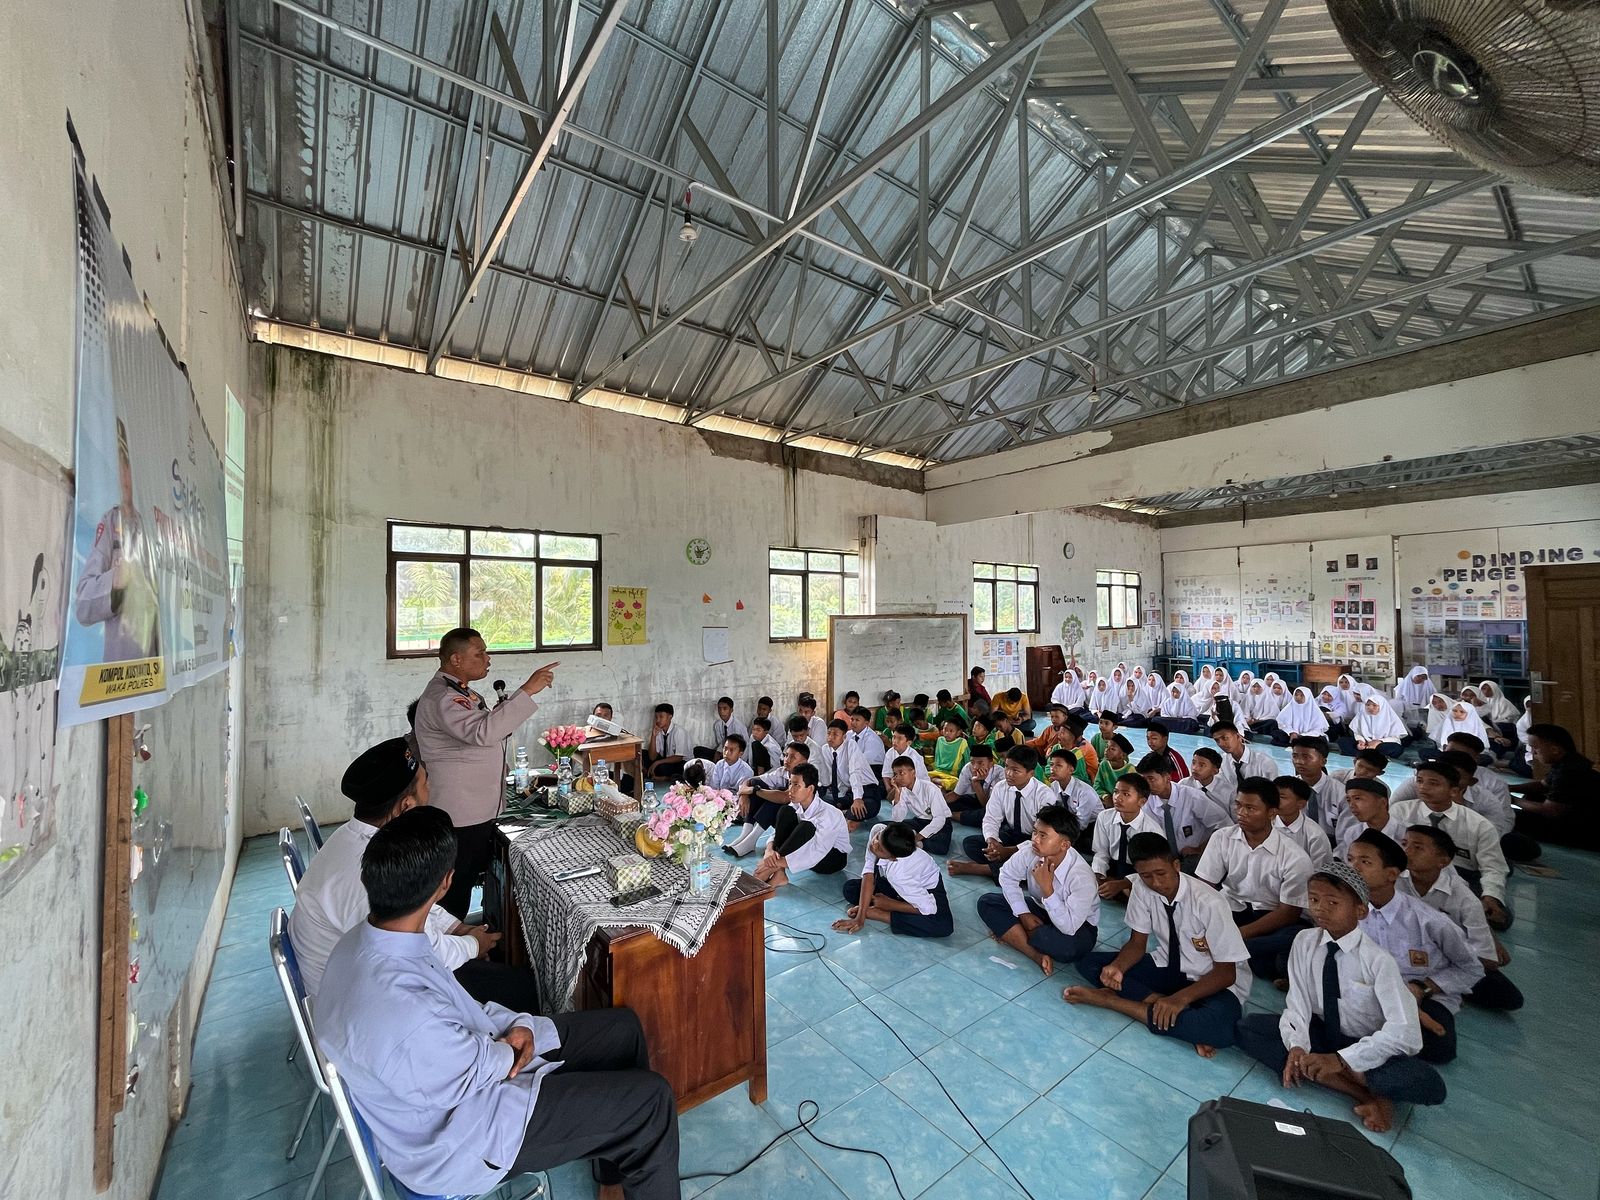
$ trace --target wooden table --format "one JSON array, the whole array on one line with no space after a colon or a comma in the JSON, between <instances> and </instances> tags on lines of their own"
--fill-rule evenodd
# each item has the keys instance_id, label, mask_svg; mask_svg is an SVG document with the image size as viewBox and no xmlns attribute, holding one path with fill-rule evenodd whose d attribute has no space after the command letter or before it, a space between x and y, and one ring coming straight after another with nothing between
<instances>
[{"instance_id":1,"label":"wooden table","mask_svg":"<svg viewBox=\"0 0 1600 1200\"><path fill-rule=\"evenodd\" d=\"M630 735L595 736L576 749L576 755L582 762L603 761L609 764L633 763L633 779L644 780L644 770L643 739ZM620 779L613 779L620 785Z\"/></svg>"},{"instance_id":2,"label":"wooden table","mask_svg":"<svg viewBox=\"0 0 1600 1200\"><path fill-rule=\"evenodd\" d=\"M650 1048L651 1067L670 1081L681 1113L741 1083L747 1083L750 1101L760 1105L767 1097L764 906L774 889L742 872L708 938L696 956L688 958L641 926L599 930L592 939L575 988L574 1007L580 1010L628 1006L638 1015ZM504 935L500 947L509 963L527 964L526 946L510 875L511 838L496 826L496 853L485 881L484 914Z\"/></svg>"}]
</instances>

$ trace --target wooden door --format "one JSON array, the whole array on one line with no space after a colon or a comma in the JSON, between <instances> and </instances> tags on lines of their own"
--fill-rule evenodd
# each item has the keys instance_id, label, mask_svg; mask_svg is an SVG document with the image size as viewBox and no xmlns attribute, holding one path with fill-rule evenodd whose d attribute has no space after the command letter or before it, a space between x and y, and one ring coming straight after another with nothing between
<instances>
[{"instance_id":1,"label":"wooden door","mask_svg":"<svg viewBox=\"0 0 1600 1200\"><path fill-rule=\"evenodd\" d=\"M1530 659L1534 720L1562 725L1571 732L1581 752L1592 757L1600 752L1600 564L1559 565L1525 568Z\"/></svg>"}]
</instances>

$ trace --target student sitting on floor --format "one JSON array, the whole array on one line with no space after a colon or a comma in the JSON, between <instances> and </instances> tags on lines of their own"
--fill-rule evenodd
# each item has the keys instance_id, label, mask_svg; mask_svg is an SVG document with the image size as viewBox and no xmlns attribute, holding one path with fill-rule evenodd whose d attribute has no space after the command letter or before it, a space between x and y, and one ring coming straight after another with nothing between
<instances>
[{"instance_id":1,"label":"student sitting on floor","mask_svg":"<svg viewBox=\"0 0 1600 1200\"><path fill-rule=\"evenodd\" d=\"M934 709L930 719L936 725L940 726L952 716L959 718L962 728L966 728L970 723L970 715L964 707L956 701L948 689L941 689L936 693Z\"/></svg>"},{"instance_id":2,"label":"student sitting on floor","mask_svg":"<svg viewBox=\"0 0 1600 1200\"><path fill-rule=\"evenodd\" d=\"M892 812L892 821L906 824L913 832L924 849L933 854L949 854L953 829L950 811L941 790L930 779L917 777L915 755L899 755L892 760L895 797Z\"/></svg>"},{"instance_id":3,"label":"student sitting on floor","mask_svg":"<svg viewBox=\"0 0 1600 1200\"><path fill-rule=\"evenodd\" d=\"M1222 801L1229 811L1241 780L1252 777L1273 778L1279 773L1274 759L1264 752L1249 745L1235 723L1218 721L1208 731L1222 758L1221 771L1217 780L1210 790L1210 795Z\"/></svg>"},{"instance_id":4,"label":"student sitting on floor","mask_svg":"<svg viewBox=\"0 0 1600 1200\"><path fill-rule=\"evenodd\" d=\"M1207 844L1194 874L1220 891L1229 905L1249 953L1252 972L1274 981L1285 978L1288 951L1299 931L1305 927L1306 885L1313 871L1311 859L1285 835L1276 819L1279 800L1277 784L1264 778L1248 778L1242 783L1235 806L1237 824L1219 831Z\"/></svg>"},{"instance_id":5,"label":"student sitting on floor","mask_svg":"<svg viewBox=\"0 0 1600 1200\"><path fill-rule=\"evenodd\" d=\"M1098 894L1102 900L1125 900L1131 890L1134 868L1130 847L1140 833L1162 834L1162 827L1145 810L1149 794L1148 784L1142 775L1131 773L1119 779L1111 797L1112 806L1097 819L1094 827L1091 864L1096 877Z\"/></svg>"},{"instance_id":6,"label":"student sitting on floor","mask_svg":"<svg viewBox=\"0 0 1600 1200\"><path fill-rule=\"evenodd\" d=\"M944 718L940 737L933 745L934 763L928 777L945 792L953 791L970 756L971 745L966 736L967 724L961 716L950 714Z\"/></svg>"},{"instance_id":7,"label":"student sitting on floor","mask_svg":"<svg viewBox=\"0 0 1600 1200\"><path fill-rule=\"evenodd\" d=\"M1012 717L1008 713L1001 711L994 711L990 717L993 725L992 740L998 752L1002 753L1009 748L1026 744L1026 737L1022 729L1014 726Z\"/></svg>"},{"instance_id":8,"label":"student sitting on floor","mask_svg":"<svg viewBox=\"0 0 1600 1200\"><path fill-rule=\"evenodd\" d=\"M1491 932L1479 900L1460 877L1453 865L1458 850L1448 834L1432 825L1420 824L1408 827L1403 845L1407 861L1407 872L1399 878L1397 887L1443 914L1459 926L1484 970L1484 976L1467 994L1466 999L1477 1006L1496 1011L1514 1011L1523 1007L1524 996L1502 971L1512 957Z\"/></svg>"},{"instance_id":9,"label":"student sitting on floor","mask_svg":"<svg viewBox=\"0 0 1600 1200\"><path fill-rule=\"evenodd\" d=\"M1347 817L1343 784L1325 770L1330 746L1324 737L1313 735L1295 735L1290 742L1290 757L1295 775L1309 787L1308 815L1331 839Z\"/></svg>"},{"instance_id":10,"label":"student sitting on floor","mask_svg":"<svg viewBox=\"0 0 1600 1200\"><path fill-rule=\"evenodd\" d=\"M1505 900L1509 868L1491 822L1462 803L1468 771L1475 767L1469 756L1457 751L1447 751L1435 760L1418 765L1415 780L1418 798L1394 807L1393 816L1403 829L1413 824L1429 824L1450 835L1457 848L1456 868L1464 881L1481 897L1486 918L1491 927L1502 931L1510 926L1513 916Z\"/></svg>"},{"instance_id":11,"label":"student sitting on floor","mask_svg":"<svg viewBox=\"0 0 1600 1200\"><path fill-rule=\"evenodd\" d=\"M901 702L901 695L891 688L883 694L881 706L875 712L872 719L872 726L886 746L891 732L895 726L905 723L904 711Z\"/></svg>"},{"instance_id":12,"label":"student sitting on floor","mask_svg":"<svg viewBox=\"0 0 1600 1200\"><path fill-rule=\"evenodd\" d=\"M962 769L954 788L947 796L947 802L956 821L965 826L976 827L980 825L993 787L1004 779L1004 771L996 762L992 745L979 743L972 748L970 760Z\"/></svg>"},{"instance_id":13,"label":"student sitting on floor","mask_svg":"<svg viewBox=\"0 0 1600 1200\"><path fill-rule=\"evenodd\" d=\"M1377 779L1383 777L1392 763L1385 755L1373 750L1358 750L1353 757L1352 767L1346 768L1338 768L1328 773L1339 784L1340 788L1352 778Z\"/></svg>"},{"instance_id":14,"label":"student sitting on floor","mask_svg":"<svg viewBox=\"0 0 1600 1200\"><path fill-rule=\"evenodd\" d=\"M1425 733L1427 705L1435 692L1428 670L1421 664L1414 664L1398 682L1392 694L1399 703L1401 717L1413 739Z\"/></svg>"},{"instance_id":15,"label":"student sitting on floor","mask_svg":"<svg viewBox=\"0 0 1600 1200\"><path fill-rule=\"evenodd\" d=\"M1203 746L1195 749L1190 764L1190 773L1186 781L1199 789L1208 801L1223 811L1231 814L1233 797L1236 789L1225 789L1220 780L1222 756L1216 748Z\"/></svg>"},{"instance_id":16,"label":"student sitting on floor","mask_svg":"<svg viewBox=\"0 0 1600 1200\"><path fill-rule=\"evenodd\" d=\"M724 847L724 852L735 857L743 857L753 852L763 831L774 828L780 810L788 804L789 784L793 770L800 765L808 765L809 747L796 741L785 748L782 765L766 773L754 776L742 784L737 794L740 799L740 812L734 826L743 825L743 831L737 839Z\"/></svg>"},{"instance_id":17,"label":"student sitting on floor","mask_svg":"<svg viewBox=\"0 0 1600 1200\"><path fill-rule=\"evenodd\" d=\"M774 768L781 762L783 754L782 746L771 736L771 728L770 717L755 717L751 723L751 737L748 757L754 772L759 775Z\"/></svg>"},{"instance_id":18,"label":"student sitting on floor","mask_svg":"<svg viewBox=\"0 0 1600 1200\"><path fill-rule=\"evenodd\" d=\"M1118 779L1134 770L1130 757L1133 749L1132 744L1123 734L1115 733L1106 741L1099 769L1096 774L1094 788L1102 798L1108 798Z\"/></svg>"},{"instance_id":19,"label":"student sitting on floor","mask_svg":"<svg viewBox=\"0 0 1600 1200\"><path fill-rule=\"evenodd\" d=\"M931 754L934 745L940 736L940 731L929 722L925 709L913 706L909 711L907 723L915 730L915 746L919 755L925 751Z\"/></svg>"},{"instance_id":20,"label":"student sitting on floor","mask_svg":"<svg viewBox=\"0 0 1600 1200\"><path fill-rule=\"evenodd\" d=\"M769 696L764 695L758 698L755 711L749 724L753 731L756 721L766 721L766 728L770 731L778 725L778 721L773 712L774 706L774 700Z\"/></svg>"},{"instance_id":21,"label":"student sitting on floor","mask_svg":"<svg viewBox=\"0 0 1600 1200\"><path fill-rule=\"evenodd\" d=\"M807 752L807 761L817 770L819 778L819 791L824 794L831 792L833 783L830 763L826 754L826 728L820 738L813 739L810 721L801 715L797 714L788 718L786 726L790 743L804 746Z\"/></svg>"},{"instance_id":22,"label":"student sitting on floor","mask_svg":"<svg viewBox=\"0 0 1600 1200\"><path fill-rule=\"evenodd\" d=\"M1365 934L1391 954L1418 1006L1423 1045L1418 1057L1429 1063L1444 1064L1456 1058L1455 1015L1465 994L1482 979L1483 972L1461 928L1438 911L1395 887L1408 861L1402 848L1386 835L1370 830L1361 834L1349 849L1348 862L1363 878L1369 893L1369 912L1360 924Z\"/></svg>"},{"instance_id":23,"label":"student sitting on floor","mask_svg":"<svg viewBox=\"0 0 1600 1200\"><path fill-rule=\"evenodd\" d=\"M1387 700L1374 694L1358 702L1359 706L1350 723L1350 735L1339 739L1338 744L1342 753L1353 756L1358 749L1379 751L1391 760L1399 757L1404 740L1410 737L1404 725Z\"/></svg>"},{"instance_id":24,"label":"student sitting on floor","mask_svg":"<svg viewBox=\"0 0 1600 1200\"><path fill-rule=\"evenodd\" d=\"M1119 717L1117 712L1107 706L1103 709L1097 709L1097 728L1089 743L1103 762L1105 756L1105 745L1116 734Z\"/></svg>"},{"instance_id":25,"label":"student sitting on floor","mask_svg":"<svg viewBox=\"0 0 1600 1200\"><path fill-rule=\"evenodd\" d=\"M1099 756L1093 747L1083 737L1086 727L1084 720L1076 714L1069 714L1066 725L1069 735L1061 742L1061 747L1073 751L1077 761L1076 776L1092 788L1099 765Z\"/></svg>"},{"instance_id":26,"label":"student sitting on floor","mask_svg":"<svg viewBox=\"0 0 1600 1200\"><path fill-rule=\"evenodd\" d=\"M982 836L969 836L962 842L967 861L951 860L949 868L952 875L985 875L997 880L1002 866L1028 838L1032 830L1036 813L1052 801L1054 794L1033 776L1038 757L1026 746L1009 749L1004 759L1004 778L991 789L982 820Z\"/></svg>"},{"instance_id":27,"label":"student sitting on floor","mask_svg":"<svg viewBox=\"0 0 1600 1200\"><path fill-rule=\"evenodd\" d=\"M1206 883L1181 873L1179 859L1161 835L1145 833L1133 839L1129 849L1137 872L1124 919L1130 935L1120 952L1092 954L1078 960L1078 971L1091 985L1067 987L1062 995L1066 1002L1110 1009L1145 1024L1152 1033L1190 1041L1202 1057L1213 1057L1217 1048L1233 1045L1235 1028L1252 983L1246 948L1223 897ZM1160 948L1149 951L1152 932Z\"/></svg>"},{"instance_id":28,"label":"student sitting on floor","mask_svg":"<svg viewBox=\"0 0 1600 1200\"><path fill-rule=\"evenodd\" d=\"M1200 727L1200 715L1195 706L1189 689L1181 683L1175 681L1166 688L1157 716L1150 721L1146 728L1158 722L1170 732L1185 734L1198 734Z\"/></svg>"},{"instance_id":29,"label":"student sitting on floor","mask_svg":"<svg viewBox=\"0 0 1600 1200\"><path fill-rule=\"evenodd\" d=\"M707 782L711 788L737 793L743 783L753 777L754 772L749 763L744 760L746 746L745 737L735 732L728 735L722 743L722 753L708 774Z\"/></svg>"},{"instance_id":30,"label":"student sitting on floor","mask_svg":"<svg viewBox=\"0 0 1600 1200\"><path fill-rule=\"evenodd\" d=\"M1046 785L1058 796L1058 802L1072 812L1079 825L1080 832L1075 845L1086 858L1092 853L1093 830L1100 815L1105 809L1104 803L1092 787L1077 777L1077 756L1070 750L1058 747L1050 755Z\"/></svg>"},{"instance_id":31,"label":"student sitting on floor","mask_svg":"<svg viewBox=\"0 0 1600 1200\"><path fill-rule=\"evenodd\" d=\"M1335 858L1341 861L1346 859L1349 847L1358 835L1368 829L1376 830L1397 841L1403 837L1406 824L1395 817L1389 808L1389 790L1381 780L1351 778L1345 785L1347 811L1335 838Z\"/></svg>"},{"instance_id":32,"label":"student sitting on floor","mask_svg":"<svg viewBox=\"0 0 1600 1200\"><path fill-rule=\"evenodd\" d=\"M1171 777L1176 781L1188 780L1191 772L1183 756L1175 749L1170 746L1169 738L1172 731L1164 721L1153 720L1145 728L1145 739L1149 752L1166 756L1171 764Z\"/></svg>"},{"instance_id":33,"label":"student sitting on floor","mask_svg":"<svg viewBox=\"0 0 1600 1200\"><path fill-rule=\"evenodd\" d=\"M810 762L801 762L790 771L787 792L788 803L778 809L773 826L774 832L761 861L752 872L755 878L774 887L780 887L790 882L790 873L809 870L818 875L834 874L844 869L851 847L849 831L843 813L817 797L818 775Z\"/></svg>"},{"instance_id":34,"label":"student sitting on floor","mask_svg":"<svg viewBox=\"0 0 1600 1200\"><path fill-rule=\"evenodd\" d=\"M1279 735L1278 716L1282 709L1277 697L1266 681L1258 679L1253 681L1235 709L1235 719L1242 733L1250 740L1276 742Z\"/></svg>"},{"instance_id":35,"label":"student sitting on floor","mask_svg":"<svg viewBox=\"0 0 1600 1200\"><path fill-rule=\"evenodd\" d=\"M1026 740L1025 744L1029 745L1043 759L1047 758L1050 752L1059 745L1068 745L1071 735L1067 727L1068 711L1064 705L1052 704L1048 710L1049 724L1036 736Z\"/></svg>"},{"instance_id":36,"label":"student sitting on floor","mask_svg":"<svg viewBox=\"0 0 1600 1200\"><path fill-rule=\"evenodd\" d=\"M1280 745L1293 745L1295 738L1325 738L1329 725L1326 716L1318 705L1312 700L1310 690L1304 686L1294 688L1290 694L1289 701L1278 715L1277 720L1280 738L1273 739Z\"/></svg>"},{"instance_id":37,"label":"student sitting on floor","mask_svg":"<svg viewBox=\"0 0 1600 1200\"><path fill-rule=\"evenodd\" d=\"M749 731L746 726L734 716L734 702L729 696L721 696L716 703L716 716L712 724L712 738L707 746L695 746L694 753L696 757L712 760L716 759L730 734L737 734L748 744Z\"/></svg>"},{"instance_id":38,"label":"student sitting on floor","mask_svg":"<svg viewBox=\"0 0 1600 1200\"><path fill-rule=\"evenodd\" d=\"M840 707L833 712L831 719L847 720L849 712L860 704L860 697L858 692L854 690L849 690L842 696Z\"/></svg>"},{"instance_id":39,"label":"student sitting on floor","mask_svg":"<svg viewBox=\"0 0 1600 1200\"><path fill-rule=\"evenodd\" d=\"M904 756L912 759L916 775L919 780L925 780L929 778L926 762L917 748L914 728L908 724L903 723L892 730L890 746L885 755L882 772L887 799L892 803L896 800L897 789L893 781L893 764L897 758Z\"/></svg>"},{"instance_id":40,"label":"student sitting on floor","mask_svg":"<svg viewBox=\"0 0 1600 1200\"><path fill-rule=\"evenodd\" d=\"M1198 786L1188 782L1173 782L1170 761L1165 755L1149 753L1138 762L1137 769L1148 785L1150 795L1144 810L1161 828L1169 843L1190 866L1197 861L1213 832L1226 828L1233 821L1229 812L1208 802Z\"/></svg>"},{"instance_id":41,"label":"student sitting on floor","mask_svg":"<svg viewBox=\"0 0 1600 1200\"><path fill-rule=\"evenodd\" d=\"M1524 733L1531 761L1546 766L1544 780L1514 785L1520 796L1517 829L1528 837L1588 849L1600 848L1600 776L1589 759L1580 753L1570 732L1560 725L1532 722Z\"/></svg>"},{"instance_id":42,"label":"student sitting on floor","mask_svg":"<svg viewBox=\"0 0 1600 1200\"><path fill-rule=\"evenodd\" d=\"M1435 1106L1445 1101L1446 1089L1436 1070L1416 1057L1423 1044L1416 1003L1393 958L1359 927L1368 910L1368 890L1359 872L1337 859L1312 876L1308 889L1308 905L1315 928L1301 932L1290 951L1288 999L1282 1017L1251 1013L1237 1024L1238 1048L1280 1075L1285 1088L1309 1080L1353 1098L1355 1115L1374 1133L1390 1129L1396 1101Z\"/></svg>"},{"instance_id":43,"label":"student sitting on floor","mask_svg":"<svg viewBox=\"0 0 1600 1200\"><path fill-rule=\"evenodd\" d=\"M814 694L806 691L798 694L796 698L796 714L806 722L807 727L808 741L815 746L820 746L826 739L826 722L818 713L818 703Z\"/></svg>"},{"instance_id":44,"label":"student sitting on floor","mask_svg":"<svg viewBox=\"0 0 1600 1200\"><path fill-rule=\"evenodd\" d=\"M983 715L989 711L991 704L991 696L985 685L986 673L982 667L972 667L966 691L962 699L972 717Z\"/></svg>"},{"instance_id":45,"label":"student sitting on floor","mask_svg":"<svg viewBox=\"0 0 1600 1200\"><path fill-rule=\"evenodd\" d=\"M1087 711L1088 697L1080 677L1075 668L1067 668L1061 672L1061 680L1053 689L1050 699L1052 704L1060 704L1070 712L1077 711Z\"/></svg>"},{"instance_id":46,"label":"student sitting on floor","mask_svg":"<svg viewBox=\"0 0 1600 1200\"><path fill-rule=\"evenodd\" d=\"M1000 869L1000 893L986 893L977 900L977 912L992 937L1035 962L1046 976L1053 973L1055 963L1074 962L1093 949L1097 939L1099 904L1093 872L1072 845L1080 830L1076 820L1067 808L1053 804L1038 810L1030 838Z\"/></svg>"},{"instance_id":47,"label":"student sitting on floor","mask_svg":"<svg viewBox=\"0 0 1600 1200\"><path fill-rule=\"evenodd\" d=\"M996 718L1003 714L1008 717L1024 738L1032 736L1035 731L1035 723L1028 698L1020 688L1013 687L991 699L991 711Z\"/></svg>"},{"instance_id":48,"label":"student sitting on floor","mask_svg":"<svg viewBox=\"0 0 1600 1200\"><path fill-rule=\"evenodd\" d=\"M862 823L877 819L886 794L878 770L865 752L858 750L849 725L836 719L829 726L829 746L837 761L830 801L843 810L852 831ZM859 720L850 724L860 724L866 746L881 753L881 744L873 733L866 729L867 713L859 708L851 711L859 715Z\"/></svg>"},{"instance_id":49,"label":"student sitting on floor","mask_svg":"<svg viewBox=\"0 0 1600 1200\"><path fill-rule=\"evenodd\" d=\"M849 726L844 720L831 719L827 724L823 741L813 747L807 742L813 752L810 761L819 768L819 794L825 801L842 810L849 806L846 797L850 796L848 773L849 766L848 751L845 741Z\"/></svg>"},{"instance_id":50,"label":"student sitting on floor","mask_svg":"<svg viewBox=\"0 0 1600 1200\"><path fill-rule=\"evenodd\" d=\"M1494 770L1481 767L1479 759L1484 749L1482 741L1472 734L1459 733L1448 736L1442 758L1456 763L1465 776L1466 786L1461 803L1488 820L1500 838L1502 851L1509 862L1528 862L1536 860L1541 852L1539 844L1514 830L1515 815L1507 782ZM1396 784L1390 806L1395 807L1418 797L1415 777ZM1455 750L1459 755L1448 755Z\"/></svg>"},{"instance_id":51,"label":"student sitting on floor","mask_svg":"<svg viewBox=\"0 0 1600 1200\"><path fill-rule=\"evenodd\" d=\"M653 727L645 749L645 772L647 781L664 782L681 778L685 752L689 748L686 738L682 738L673 727L674 707L669 702L655 705Z\"/></svg>"},{"instance_id":52,"label":"student sitting on floor","mask_svg":"<svg viewBox=\"0 0 1600 1200\"><path fill-rule=\"evenodd\" d=\"M893 933L911 937L930 938L948 937L953 931L953 916L939 868L908 826L900 824L877 825L871 830L861 878L846 881L842 892L849 907L846 917L831 924L836 932L859 933L868 921L885 922Z\"/></svg>"},{"instance_id":53,"label":"student sitting on floor","mask_svg":"<svg viewBox=\"0 0 1600 1200\"><path fill-rule=\"evenodd\" d=\"M1316 870L1332 858L1333 853L1331 840L1321 826L1311 818L1306 809L1314 795L1313 788L1297 775L1278 776L1274 781L1279 797L1277 819L1282 833L1305 852Z\"/></svg>"}]
</instances>

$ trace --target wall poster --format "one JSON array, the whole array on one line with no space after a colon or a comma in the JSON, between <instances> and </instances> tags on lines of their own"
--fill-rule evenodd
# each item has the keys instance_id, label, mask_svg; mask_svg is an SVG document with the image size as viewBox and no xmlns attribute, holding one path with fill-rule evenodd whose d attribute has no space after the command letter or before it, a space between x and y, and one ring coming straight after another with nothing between
<instances>
[{"instance_id":1,"label":"wall poster","mask_svg":"<svg viewBox=\"0 0 1600 1200\"><path fill-rule=\"evenodd\" d=\"M607 611L607 641L609 645L641 645L647 643L647 588L610 586L608 590Z\"/></svg>"}]
</instances>

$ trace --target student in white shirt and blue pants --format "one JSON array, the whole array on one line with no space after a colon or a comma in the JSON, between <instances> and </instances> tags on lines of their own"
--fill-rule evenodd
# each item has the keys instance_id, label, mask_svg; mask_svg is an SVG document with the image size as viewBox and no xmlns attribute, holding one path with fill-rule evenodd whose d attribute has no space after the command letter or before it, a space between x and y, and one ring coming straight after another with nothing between
<instances>
[{"instance_id":1,"label":"student in white shirt and blue pants","mask_svg":"<svg viewBox=\"0 0 1600 1200\"><path fill-rule=\"evenodd\" d=\"M861 876L845 882L842 893L851 910L847 917L833 923L835 931L859 933L869 919L886 922L893 933L913 937L931 938L948 937L953 931L953 916L938 866L926 851L918 846L915 834L907 824L877 825L872 829Z\"/></svg>"},{"instance_id":2,"label":"student in white shirt and blue pants","mask_svg":"<svg viewBox=\"0 0 1600 1200\"><path fill-rule=\"evenodd\" d=\"M977 914L997 939L1033 960L1048 976L1055 963L1074 962L1093 950L1098 934L1099 902L1096 879L1088 864L1072 845L1079 831L1076 819L1066 807L1054 803L1037 811L1030 840L1005 862L999 872L1000 893L986 893L978 898Z\"/></svg>"}]
</instances>

